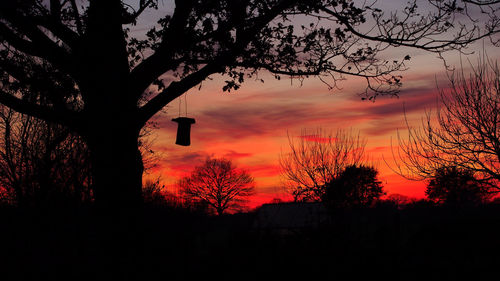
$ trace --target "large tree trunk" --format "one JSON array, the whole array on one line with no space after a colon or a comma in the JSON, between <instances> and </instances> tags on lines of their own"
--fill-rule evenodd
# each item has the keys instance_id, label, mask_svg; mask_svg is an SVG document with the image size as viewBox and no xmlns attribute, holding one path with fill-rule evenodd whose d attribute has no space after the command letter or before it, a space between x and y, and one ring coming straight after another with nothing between
<instances>
[{"instance_id":1,"label":"large tree trunk","mask_svg":"<svg viewBox=\"0 0 500 281\"><path fill-rule=\"evenodd\" d=\"M87 137L87 141L90 151L90 156L92 171L92 183L95 201L99 207L118 209L134 209L140 206L142 202L142 182L143 166L141 154L138 148L138 142L139 130L126 125L128 124L123 120L114 120L114 124L103 122L94 130L91 131Z\"/></svg>"},{"instance_id":2,"label":"large tree trunk","mask_svg":"<svg viewBox=\"0 0 500 281\"><path fill-rule=\"evenodd\" d=\"M138 144L139 129L134 129L128 119L124 119L122 115L112 119L103 119L99 124L95 123L92 130L88 132L86 139L90 152L92 175L92 183L97 213L95 224L97 228L97 238L95 242L97 251L94 267L103 279L135 279L134 274L141 271L142 243L143 239L141 222L142 214L142 182L143 166Z\"/></svg>"},{"instance_id":3,"label":"large tree trunk","mask_svg":"<svg viewBox=\"0 0 500 281\"><path fill-rule=\"evenodd\" d=\"M91 1L90 5L85 47L81 49L81 59L83 82L79 85L85 99L85 111L87 115L87 122L84 133L90 154L92 173L92 184L96 203L99 207L112 208L122 211L139 206L142 200L141 195L143 166L141 157L138 147L138 139L140 128L137 119L137 102L136 93L130 93L128 85L129 71L127 46L124 32L122 28L122 4L120 0L108 0L106 1Z\"/></svg>"}]
</instances>

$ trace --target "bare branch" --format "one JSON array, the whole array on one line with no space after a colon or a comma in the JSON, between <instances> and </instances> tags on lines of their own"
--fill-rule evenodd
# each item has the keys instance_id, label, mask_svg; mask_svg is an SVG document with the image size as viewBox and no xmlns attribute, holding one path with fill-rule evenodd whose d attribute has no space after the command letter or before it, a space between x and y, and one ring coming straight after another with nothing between
<instances>
[{"instance_id":1,"label":"bare branch","mask_svg":"<svg viewBox=\"0 0 500 281\"><path fill-rule=\"evenodd\" d=\"M290 186L290 190L297 200L307 200L320 201L324 196L325 188L325 184L333 179L341 173L347 166L358 165L364 161L364 149L367 142L359 137L359 135L354 135L352 131L337 130L336 132L325 132L320 128L310 134L303 130L297 141L289 136L289 141L290 151L286 153L282 153L280 157L280 164L283 176Z\"/></svg>"},{"instance_id":2,"label":"bare branch","mask_svg":"<svg viewBox=\"0 0 500 281\"><path fill-rule=\"evenodd\" d=\"M82 128L83 123L81 121L82 116L78 113L67 110L58 109L56 110L52 108L31 103L13 96L2 90L0 90L0 103L5 105L13 109L18 112L36 117L44 120L73 127L74 128Z\"/></svg>"},{"instance_id":3,"label":"bare branch","mask_svg":"<svg viewBox=\"0 0 500 281\"><path fill-rule=\"evenodd\" d=\"M237 210L241 208L246 198L254 194L254 180L247 171L236 169L230 160L222 159L212 159L208 158L202 165L196 167L190 176L182 178L178 184L184 197L189 201L201 201L210 205L219 215L223 214L226 210Z\"/></svg>"},{"instance_id":4,"label":"bare branch","mask_svg":"<svg viewBox=\"0 0 500 281\"><path fill-rule=\"evenodd\" d=\"M408 126L408 137L405 141L399 137L399 149L392 155L398 162L396 172L409 179L420 180L432 178L437 170L443 167L457 167L461 169L473 171L480 180L487 181L500 181L500 86L499 82L500 72L496 64L488 64L484 59L479 62L477 67L473 67L470 75L466 76L463 71L450 76L450 92L441 91L439 103L440 107L434 119L429 112L422 123L421 128L413 129Z\"/></svg>"}]
</instances>

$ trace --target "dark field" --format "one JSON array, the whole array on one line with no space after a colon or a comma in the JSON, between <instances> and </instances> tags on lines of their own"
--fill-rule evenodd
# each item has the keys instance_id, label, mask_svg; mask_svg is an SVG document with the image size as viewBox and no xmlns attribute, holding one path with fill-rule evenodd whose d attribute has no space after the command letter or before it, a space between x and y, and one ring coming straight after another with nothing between
<instances>
[{"instance_id":1,"label":"dark field","mask_svg":"<svg viewBox=\"0 0 500 281\"><path fill-rule=\"evenodd\" d=\"M256 212L250 213L212 217L179 209L151 207L128 215L116 215L92 209L64 210L23 210L7 207L0 211L0 237L2 242L0 254L1 280L270 280L300 279L307 280L353 280L363 276L367 280L383 279L414 280L452 280L465 277L470 280L497 280L500 269L500 205L487 205L482 207L465 209L423 206L415 206L401 210L390 206L334 212L328 222L316 228L276 229L255 227Z\"/></svg>"}]
</instances>

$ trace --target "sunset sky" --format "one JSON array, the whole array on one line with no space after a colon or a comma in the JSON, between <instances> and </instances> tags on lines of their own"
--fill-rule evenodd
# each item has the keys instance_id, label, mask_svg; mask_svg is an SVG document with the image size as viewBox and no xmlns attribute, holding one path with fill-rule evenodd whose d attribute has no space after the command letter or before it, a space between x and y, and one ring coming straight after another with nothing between
<instances>
[{"instance_id":1,"label":"sunset sky","mask_svg":"<svg viewBox=\"0 0 500 281\"><path fill-rule=\"evenodd\" d=\"M409 70L403 72L403 86L398 97L380 97L374 102L361 100L360 94L366 85L364 81L350 77L339 83L340 89L331 90L317 78L310 78L302 81L286 79L276 80L264 70L258 74L265 82L247 80L239 90L231 93L223 92L224 78L220 76L213 76L183 96L169 104L161 115L154 117L159 126L153 136L153 151L161 157L157 167L149 171L145 178L155 178L159 176L168 189L175 192L175 183L179 178L188 174L194 166L202 163L208 156L225 157L232 160L238 167L247 169L255 177L257 194L252 198L251 207L268 202L275 198L290 199L283 186L278 163L280 152L288 150L287 132L291 137L298 137L303 129L313 132L317 127L334 131L339 128L359 130L361 136L367 140L367 155L380 173L380 177L388 194L395 193L420 198L424 196L424 182L408 181L392 172L383 159L393 165L390 142L397 149L397 131L405 135L404 107L410 124L418 126L426 111L435 110L437 102L437 84L441 89L448 86L444 64L436 55L415 50L399 48L382 54L388 58L410 55L411 59L407 64ZM467 56L456 53L446 53L446 63L459 69L461 60L465 66L476 63L479 53L485 51L493 58L496 50L490 46L489 40L470 47L467 51L476 53ZM179 116L186 116L185 106L187 100L187 116L196 119L191 131L191 146L186 147L175 145L176 124L170 120ZM139 32L153 25L154 11L150 16L137 25L131 32ZM167 0L160 10L167 11L172 8Z\"/></svg>"}]
</instances>

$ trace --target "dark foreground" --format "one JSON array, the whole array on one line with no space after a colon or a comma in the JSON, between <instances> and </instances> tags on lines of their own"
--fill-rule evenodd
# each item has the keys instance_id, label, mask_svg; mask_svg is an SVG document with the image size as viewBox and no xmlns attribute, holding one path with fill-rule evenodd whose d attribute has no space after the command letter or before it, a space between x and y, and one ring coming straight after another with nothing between
<instances>
[{"instance_id":1,"label":"dark foreground","mask_svg":"<svg viewBox=\"0 0 500 281\"><path fill-rule=\"evenodd\" d=\"M400 210L391 207L335 212L330 222L318 228L284 230L255 228L253 221L255 214L251 213L220 217L210 217L173 208L145 208L140 214L123 216L103 213L92 209L64 210L22 210L5 207L0 210L0 280L287 280L354 280L364 276L368 280L450 280L466 278L470 280L498 280L500 271L500 205L490 205L477 208L459 209L453 208L417 207Z\"/></svg>"}]
</instances>

